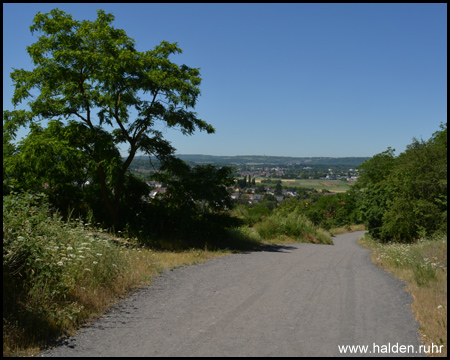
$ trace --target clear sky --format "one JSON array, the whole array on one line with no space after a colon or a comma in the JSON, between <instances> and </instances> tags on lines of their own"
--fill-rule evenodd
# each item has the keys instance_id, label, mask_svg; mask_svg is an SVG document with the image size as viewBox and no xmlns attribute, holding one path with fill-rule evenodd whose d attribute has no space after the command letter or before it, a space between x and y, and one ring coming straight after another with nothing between
<instances>
[{"instance_id":1,"label":"clear sky","mask_svg":"<svg viewBox=\"0 0 450 360\"><path fill-rule=\"evenodd\" d=\"M31 35L29 28L37 11L45 13L56 7L72 15L78 20L96 20L96 9L102 9L115 16L114 26L125 30L136 42L137 51L147 51L162 41L177 42L184 52L171 58L173 62L201 69L202 94L195 109L199 117L216 127L216 134L197 132L191 137L165 128L164 134L180 154L236 155L311 156L372 156L391 147L402 153L415 137L427 140L447 118L447 4L123 4L108 3L94 4L3 4L3 109L13 110L11 103L13 88L9 75L13 67L31 70L32 65L25 48L36 41L38 34Z\"/></svg>"}]
</instances>

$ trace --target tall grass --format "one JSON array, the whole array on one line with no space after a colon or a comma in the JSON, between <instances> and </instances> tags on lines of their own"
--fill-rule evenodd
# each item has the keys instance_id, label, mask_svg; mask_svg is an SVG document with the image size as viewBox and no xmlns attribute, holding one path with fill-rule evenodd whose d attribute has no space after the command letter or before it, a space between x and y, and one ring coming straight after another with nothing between
<instances>
[{"instance_id":1,"label":"tall grass","mask_svg":"<svg viewBox=\"0 0 450 360\"><path fill-rule=\"evenodd\" d=\"M20 348L36 346L55 336L63 334L67 329L75 328L89 317L102 312L111 299L145 281L149 274L159 271L150 254L137 247L129 246L122 242L112 240L111 236L93 228L79 219L73 219L65 222L56 214L50 214L48 204L38 196L27 194L20 196L12 195L4 198L3 207L3 354L14 354Z\"/></svg>"},{"instance_id":2,"label":"tall grass","mask_svg":"<svg viewBox=\"0 0 450 360\"><path fill-rule=\"evenodd\" d=\"M397 277L408 283L408 291L414 296L413 310L420 325L419 329L422 336L422 342L426 345L443 345L443 353L427 354L431 356L447 356L447 236L443 235L432 238L424 238L412 244L389 243L383 244L373 240L367 233L360 241L362 245L372 249L372 260L375 264L392 273Z\"/></svg>"},{"instance_id":3,"label":"tall grass","mask_svg":"<svg viewBox=\"0 0 450 360\"><path fill-rule=\"evenodd\" d=\"M302 214L291 213L285 216L278 213L274 213L267 217L264 217L261 222L256 223L254 227L261 238L265 240L273 239L282 236L286 236L296 241L317 243L318 244L332 244L331 236L329 232L315 225Z\"/></svg>"}]
</instances>

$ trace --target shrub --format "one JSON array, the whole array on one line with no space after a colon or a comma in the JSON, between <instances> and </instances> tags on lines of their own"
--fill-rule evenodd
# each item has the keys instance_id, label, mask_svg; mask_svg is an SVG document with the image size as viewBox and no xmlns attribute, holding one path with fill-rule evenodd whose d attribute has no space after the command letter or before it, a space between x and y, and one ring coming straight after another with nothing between
<instances>
[{"instance_id":1,"label":"shrub","mask_svg":"<svg viewBox=\"0 0 450 360\"><path fill-rule=\"evenodd\" d=\"M264 239L272 239L283 235L299 240L305 240L317 243L332 244L331 235L325 230L315 225L303 215L293 213L286 216L278 214L273 214L254 226L260 236Z\"/></svg>"}]
</instances>

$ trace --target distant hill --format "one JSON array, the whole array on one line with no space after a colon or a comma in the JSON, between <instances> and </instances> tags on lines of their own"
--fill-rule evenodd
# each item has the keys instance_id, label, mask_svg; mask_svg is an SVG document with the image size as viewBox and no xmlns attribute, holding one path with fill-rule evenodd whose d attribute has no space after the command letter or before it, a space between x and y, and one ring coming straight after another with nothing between
<instances>
[{"instance_id":1,"label":"distant hill","mask_svg":"<svg viewBox=\"0 0 450 360\"><path fill-rule=\"evenodd\" d=\"M216 164L220 163L227 164L275 164L311 164L309 165L327 164L334 165L332 164L358 166L371 157L291 157L256 155L223 156L201 155L193 154L195 155L179 154L175 155L186 162L192 162L198 164Z\"/></svg>"},{"instance_id":2,"label":"distant hill","mask_svg":"<svg viewBox=\"0 0 450 360\"><path fill-rule=\"evenodd\" d=\"M372 157L290 157L276 156L254 155L224 156L220 156L196 154L176 154L177 157L188 163L197 164L204 164L223 165L227 164L232 165L241 165L276 164L280 165L297 164L320 165L347 165L353 167L358 166ZM137 156L134 160L147 159L147 156Z\"/></svg>"}]
</instances>

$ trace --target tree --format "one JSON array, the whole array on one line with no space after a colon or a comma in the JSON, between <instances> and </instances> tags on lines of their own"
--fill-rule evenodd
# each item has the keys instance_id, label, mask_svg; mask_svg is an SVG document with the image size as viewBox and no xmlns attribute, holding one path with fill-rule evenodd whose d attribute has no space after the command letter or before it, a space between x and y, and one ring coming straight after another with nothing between
<instances>
[{"instance_id":1,"label":"tree","mask_svg":"<svg viewBox=\"0 0 450 360\"><path fill-rule=\"evenodd\" d=\"M278 180L275 187L275 195L282 195L282 184L281 180Z\"/></svg>"},{"instance_id":2,"label":"tree","mask_svg":"<svg viewBox=\"0 0 450 360\"><path fill-rule=\"evenodd\" d=\"M447 216L447 149L446 144L440 142L441 134L436 134L433 138L426 142L415 139L396 160L396 166L390 178L389 186L392 194L388 203L389 208L383 217L383 226L381 238L392 238L399 241L407 241L425 235L429 235L439 230L446 230Z\"/></svg>"},{"instance_id":3,"label":"tree","mask_svg":"<svg viewBox=\"0 0 450 360\"><path fill-rule=\"evenodd\" d=\"M67 136L67 128L59 121L50 121L47 128L43 129L39 124L31 123L29 136L18 143L15 154L7 154L4 158L4 168L8 176L6 180L9 185L13 185L16 191L25 191L29 190L35 193L41 192L46 193L51 204L60 209L64 216L69 208L74 209L81 206L82 189L88 179L86 168L88 161L84 153L71 144Z\"/></svg>"},{"instance_id":4,"label":"tree","mask_svg":"<svg viewBox=\"0 0 450 360\"><path fill-rule=\"evenodd\" d=\"M368 226L370 234L383 241L393 241L408 242L423 236L431 235L439 231L445 232L447 220L447 135L446 124L441 124L441 131L436 132L430 140L426 141L414 139L404 152L395 158L391 149L375 156L360 166L361 176L353 188L359 214Z\"/></svg>"},{"instance_id":5,"label":"tree","mask_svg":"<svg viewBox=\"0 0 450 360\"><path fill-rule=\"evenodd\" d=\"M396 150L389 147L387 150L379 154L377 154L370 159L365 161L364 163L357 167L359 171L358 186L361 188L365 188L371 185L377 184L385 181L388 177L393 168L395 160L394 151Z\"/></svg>"},{"instance_id":6,"label":"tree","mask_svg":"<svg viewBox=\"0 0 450 360\"><path fill-rule=\"evenodd\" d=\"M232 207L231 195L227 189L228 186L234 185L235 179L231 176L232 170L230 167L223 167L217 168L212 165L197 165L192 168L184 162L179 159L172 159L171 161L167 161L162 169L166 171L158 173L153 177L160 181L167 182L167 193L166 200L173 206L187 210L192 210L201 205L203 212L212 211L221 211Z\"/></svg>"},{"instance_id":7,"label":"tree","mask_svg":"<svg viewBox=\"0 0 450 360\"><path fill-rule=\"evenodd\" d=\"M272 210L276 208L277 206L277 201L274 195L269 194L265 194L263 197L261 204L268 208L270 210Z\"/></svg>"},{"instance_id":8,"label":"tree","mask_svg":"<svg viewBox=\"0 0 450 360\"><path fill-rule=\"evenodd\" d=\"M119 216L120 203L123 197L127 171L137 152L154 155L163 162L172 155L175 150L154 126L159 121L171 128L176 128L186 135L192 135L196 129L210 133L216 131L211 125L198 118L196 113L192 111L200 94L199 86L201 82L199 69L173 63L168 57L182 52L177 43L163 41L152 50L141 52L136 50L134 42L125 32L112 26L114 16L98 9L96 21L77 21L60 9L55 9L45 14L37 13L30 28L32 33L38 32L43 33L35 43L26 48L34 65L33 70L15 69L11 74L15 89L12 100L14 107L28 99L29 110L3 111L3 117L5 132L13 139L18 128L40 120L72 120L72 130L77 131L78 146L90 159L91 174L99 184L103 200L110 215L110 223L115 224ZM128 155L124 161L117 155L119 146L128 145ZM106 125L113 130L107 131Z\"/></svg>"},{"instance_id":9,"label":"tree","mask_svg":"<svg viewBox=\"0 0 450 360\"><path fill-rule=\"evenodd\" d=\"M243 179L241 179L237 180L238 186L242 189L247 187L247 176L244 176Z\"/></svg>"}]
</instances>

